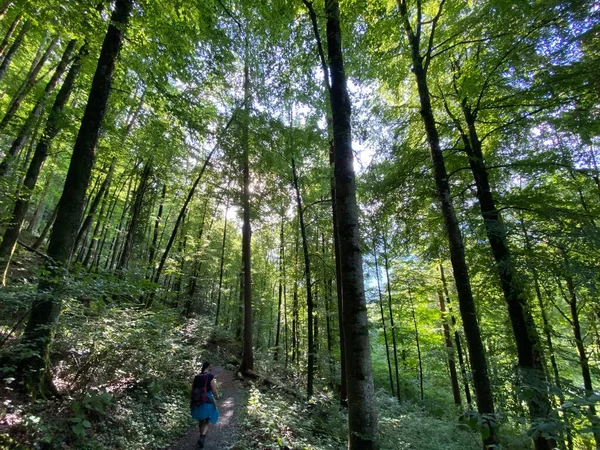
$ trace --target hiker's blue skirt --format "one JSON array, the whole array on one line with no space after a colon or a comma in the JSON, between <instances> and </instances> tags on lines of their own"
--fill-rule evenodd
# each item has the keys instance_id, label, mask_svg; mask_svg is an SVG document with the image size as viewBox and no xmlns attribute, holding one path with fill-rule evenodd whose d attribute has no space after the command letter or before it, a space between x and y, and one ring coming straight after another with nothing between
<instances>
[{"instance_id":1,"label":"hiker's blue skirt","mask_svg":"<svg viewBox=\"0 0 600 450\"><path fill-rule=\"evenodd\" d=\"M215 424L219 417L219 412L214 402L213 393L209 391L208 396L210 403L209 402L201 404L198 406L191 408L191 414L193 419L201 421L208 419L210 423Z\"/></svg>"}]
</instances>

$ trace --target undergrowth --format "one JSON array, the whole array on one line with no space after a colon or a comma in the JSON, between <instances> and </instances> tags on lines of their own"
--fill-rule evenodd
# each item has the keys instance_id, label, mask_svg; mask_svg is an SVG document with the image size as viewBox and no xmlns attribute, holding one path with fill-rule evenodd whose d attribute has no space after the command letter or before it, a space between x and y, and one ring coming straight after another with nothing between
<instances>
[{"instance_id":1,"label":"undergrowth","mask_svg":"<svg viewBox=\"0 0 600 450\"><path fill-rule=\"evenodd\" d=\"M241 421L243 437L236 448L243 449L343 449L347 448L347 412L339 407L339 400L330 392L316 394L310 403L279 388L251 387L245 418ZM434 417L416 403L406 402L400 403L383 390L377 393L379 429L379 445L381 450L478 450L482 447L479 435L465 425L458 425L456 417Z\"/></svg>"},{"instance_id":2,"label":"undergrowth","mask_svg":"<svg viewBox=\"0 0 600 450\"><path fill-rule=\"evenodd\" d=\"M108 449L157 449L166 447L192 425L189 413L189 397L190 381L204 358L213 358L206 349L209 336L203 331L212 329L207 318L185 319L171 310L143 310L134 304L116 304L94 301L87 304L76 300L66 301L53 348L54 378L61 395L52 399L31 401L20 394L10 367L3 367L0 387L3 399L0 408L0 448L22 449L26 448L39 449L72 448L85 450ZM13 355L21 350L17 344L12 343L2 350Z\"/></svg>"}]
</instances>

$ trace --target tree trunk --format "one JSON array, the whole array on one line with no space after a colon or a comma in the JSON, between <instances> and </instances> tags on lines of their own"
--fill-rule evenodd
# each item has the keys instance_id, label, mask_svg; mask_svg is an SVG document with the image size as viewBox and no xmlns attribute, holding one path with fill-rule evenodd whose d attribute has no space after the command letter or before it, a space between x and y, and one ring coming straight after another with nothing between
<instances>
[{"instance_id":1,"label":"tree trunk","mask_svg":"<svg viewBox=\"0 0 600 450\"><path fill-rule=\"evenodd\" d=\"M29 206L29 202L43 164L47 157L48 151L52 142L62 127L60 122L63 109L70 96L73 86L81 65L81 58L84 53L80 51L69 72L56 98L47 121L42 137L38 143L26 174L23 184L25 189L15 203L9 225L6 229L0 247L0 268L3 274L3 285L8 270L13 252L18 239L23 222ZM44 232L40 238L45 238Z\"/></svg>"},{"instance_id":2,"label":"tree trunk","mask_svg":"<svg viewBox=\"0 0 600 450\"><path fill-rule=\"evenodd\" d=\"M1 63L0 64L0 81L2 80L15 54L19 48L21 46L25 36L31 27L31 21L26 21L23 25L17 36L8 50Z\"/></svg>"},{"instance_id":3,"label":"tree trunk","mask_svg":"<svg viewBox=\"0 0 600 450\"><path fill-rule=\"evenodd\" d=\"M282 207L281 217L280 236L279 267L278 294L277 320L276 325L276 331L274 355L274 361L278 361L279 354L281 327L281 313L283 294L283 289L285 282L285 275L284 260L285 256L284 239L284 225L285 211Z\"/></svg>"},{"instance_id":4,"label":"tree trunk","mask_svg":"<svg viewBox=\"0 0 600 450\"><path fill-rule=\"evenodd\" d=\"M291 159L293 181L296 198L300 229L301 234L305 268L304 272L306 284L307 300L307 320L308 344L307 367L307 397L309 401L313 394L314 368L314 364L315 356L313 310L314 306L313 302L311 273L310 264L309 251L301 199L294 158Z\"/></svg>"},{"instance_id":5,"label":"tree trunk","mask_svg":"<svg viewBox=\"0 0 600 450\"><path fill-rule=\"evenodd\" d=\"M36 240L32 246L33 249L37 250L44 242L46 238L56 219L58 212L58 203L53 210L53 212L50 218L46 224L40 235Z\"/></svg>"},{"instance_id":6,"label":"tree trunk","mask_svg":"<svg viewBox=\"0 0 600 450\"><path fill-rule=\"evenodd\" d=\"M457 355L461 372L465 394L465 397L468 407L471 408L472 401L467 374L467 365L464 360L462 349L461 338L458 330L456 326L456 318L453 313L447 284L442 263L439 264L440 276L440 280L441 280L449 315L451 320L451 325L454 330L454 340L456 347Z\"/></svg>"},{"instance_id":7,"label":"tree trunk","mask_svg":"<svg viewBox=\"0 0 600 450\"><path fill-rule=\"evenodd\" d=\"M58 41L58 37L54 37L46 50L40 59L30 71L22 85L14 96L0 124L0 130L4 130L15 115L24 99L34 87L37 81L37 76L52 52ZM68 63L68 60L64 59L60 62L64 69ZM70 52L75 44L72 40L68 48ZM47 98L51 92L44 91L44 96ZM57 81L57 79L53 82L50 90L52 90ZM43 106L36 105L36 108L42 108ZM37 114L38 116L41 112L41 109ZM51 82L47 85L50 86Z\"/></svg>"},{"instance_id":8,"label":"tree trunk","mask_svg":"<svg viewBox=\"0 0 600 450\"><path fill-rule=\"evenodd\" d=\"M126 270L130 259L133 248L135 234L138 228L138 224L143 205L143 201L151 176L153 159L152 155L145 164L137 190L131 212L131 217L124 242L122 251L117 266L117 271Z\"/></svg>"},{"instance_id":9,"label":"tree trunk","mask_svg":"<svg viewBox=\"0 0 600 450\"><path fill-rule=\"evenodd\" d=\"M225 209L225 219L224 223L222 243L220 259L220 265L219 278L217 300L215 319L215 326L218 326L219 322L219 316L221 304L222 288L223 277L224 273L225 253L227 233L227 216L229 208L229 199L228 197Z\"/></svg>"},{"instance_id":10,"label":"tree trunk","mask_svg":"<svg viewBox=\"0 0 600 450\"><path fill-rule=\"evenodd\" d=\"M83 236L87 234L90 226L91 226L96 214L97 209L109 188L117 158L113 157L108 173L103 181L90 206L88 213L81 226L77 234L73 247L73 252L75 253L79 244L82 243ZM84 241L83 245L85 245Z\"/></svg>"},{"instance_id":11,"label":"tree trunk","mask_svg":"<svg viewBox=\"0 0 600 450\"><path fill-rule=\"evenodd\" d=\"M0 20L3 20L11 4L11 0L5 0L0 6Z\"/></svg>"},{"instance_id":12,"label":"tree trunk","mask_svg":"<svg viewBox=\"0 0 600 450\"><path fill-rule=\"evenodd\" d=\"M180 225L187 210L187 208L203 175L215 152L220 144L220 138L230 126L235 116L235 112L229 120L216 143L207 156L201 168L197 177L192 185L184 202L177 218L169 240L160 261L156 271L151 282L158 283L166 262L168 255L177 235L177 232ZM150 308L154 299L154 291L146 302L146 307Z\"/></svg>"},{"instance_id":13,"label":"tree trunk","mask_svg":"<svg viewBox=\"0 0 600 450\"><path fill-rule=\"evenodd\" d=\"M155 221L153 232L153 237L149 252L148 263L152 268L154 264L154 260L156 253L159 233L160 223L162 218L165 200L166 194L166 183L163 183L162 188L161 199Z\"/></svg>"},{"instance_id":14,"label":"tree trunk","mask_svg":"<svg viewBox=\"0 0 600 450\"><path fill-rule=\"evenodd\" d=\"M399 402L401 400L398 359L398 355L395 324L392 306L393 305L389 267L389 261L387 243L387 237L384 233L382 236L383 245L384 267L386 278L386 283L388 299L388 307L390 320L390 324L392 336L392 340L394 360L396 383L397 388L396 395Z\"/></svg>"},{"instance_id":15,"label":"tree trunk","mask_svg":"<svg viewBox=\"0 0 600 450\"><path fill-rule=\"evenodd\" d=\"M293 306L292 304L293 311L292 318L292 350L291 361L298 363L300 358L299 355L299 313L298 290L298 268L299 246L299 227L296 227L295 240L295 249L294 272Z\"/></svg>"},{"instance_id":16,"label":"tree trunk","mask_svg":"<svg viewBox=\"0 0 600 450\"><path fill-rule=\"evenodd\" d=\"M343 408L347 406L347 387L346 366L345 339L343 321L343 291L341 265L340 246L337 219L337 209L335 200L336 196L335 179L333 176L331 179L332 216L333 226L334 254L336 275L336 293L337 299L338 321L340 349L340 404ZM334 163L334 154L333 143L330 144L330 165L333 169Z\"/></svg>"},{"instance_id":17,"label":"tree trunk","mask_svg":"<svg viewBox=\"0 0 600 450\"><path fill-rule=\"evenodd\" d=\"M326 0L328 57L331 81L330 102L332 117L335 163L334 170L336 189L336 199L338 230L340 242L344 328L346 343L346 373L348 392L349 424L349 449L375 449L377 445L377 417L371 365L366 304L364 289L356 191L351 138L351 107L346 85L341 43L341 29L339 17L339 5L337 0Z\"/></svg>"},{"instance_id":18,"label":"tree trunk","mask_svg":"<svg viewBox=\"0 0 600 450\"><path fill-rule=\"evenodd\" d=\"M2 61L5 56L11 38L19 24L22 18L22 14L18 14L13 21L6 32L5 36L0 44L0 61Z\"/></svg>"},{"instance_id":19,"label":"tree trunk","mask_svg":"<svg viewBox=\"0 0 600 450\"><path fill-rule=\"evenodd\" d=\"M417 349L417 353L419 369L420 398L423 402L424 398L423 377L423 369L421 352L419 335L415 309L410 286L408 288L408 294L411 307L411 313L413 321L415 333L415 340Z\"/></svg>"},{"instance_id":20,"label":"tree trunk","mask_svg":"<svg viewBox=\"0 0 600 450\"><path fill-rule=\"evenodd\" d=\"M107 207L109 204L109 197L110 189L106 189L103 196L101 206L96 223L91 236L90 240L90 244L85 252L85 256L82 255L82 262L83 266L89 269L93 266L93 261L92 257L96 250L97 245L101 235L101 230L104 222L108 220L106 216L107 212Z\"/></svg>"},{"instance_id":21,"label":"tree trunk","mask_svg":"<svg viewBox=\"0 0 600 450\"><path fill-rule=\"evenodd\" d=\"M502 291L506 302L516 344L520 371L520 381L522 388L528 392L528 405L533 423L547 420L552 408L546 389L539 387L547 384L543 358L538 334L523 289L514 273L514 266L507 238L507 230L493 198L487 170L483 157L481 142L476 131L476 111L474 114L464 98L461 104L463 113L468 129L467 134L460 128L462 141L469 159L469 163L477 188L477 196L488 240L496 265L496 270L500 278ZM534 440L536 450L553 449L557 444L551 439L535 433Z\"/></svg>"},{"instance_id":22,"label":"tree trunk","mask_svg":"<svg viewBox=\"0 0 600 450\"><path fill-rule=\"evenodd\" d=\"M390 385L392 396L396 396L395 391L393 379L392 370L389 347L385 322L385 318L383 304L383 297L381 287L379 271L377 251L377 244L376 239L374 234L373 241L373 247L375 266L375 272L377 283L380 311L384 337L386 351L386 355L388 368ZM397 357L396 360L396 369L397 367Z\"/></svg>"},{"instance_id":23,"label":"tree trunk","mask_svg":"<svg viewBox=\"0 0 600 450\"><path fill-rule=\"evenodd\" d=\"M484 448L491 448L498 444L495 428L494 405L489 379L485 352L481 338L465 255L462 237L455 211L452 202L446 168L431 104L427 76L427 67L424 63L424 58L420 53L420 36L414 33L410 22L405 0L397 0L403 27L409 43L415 78L421 107L420 111L428 142L438 196L449 242L450 253L459 300L459 305L468 346L471 357L472 370L477 400L478 410L482 418L482 438ZM422 18L419 13L416 19L419 31Z\"/></svg>"},{"instance_id":24,"label":"tree trunk","mask_svg":"<svg viewBox=\"0 0 600 450\"><path fill-rule=\"evenodd\" d=\"M117 0L103 44L88 100L76 140L62 195L59 203L56 221L51 235L47 255L54 261L46 266L50 276L39 281L39 295L33 305L30 317L21 342L32 348L34 356L23 361L20 365L22 377L27 377L26 384L29 390L46 396L52 383L50 367L49 351L53 336L53 329L58 319L62 302L57 291L58 286L56 280L67 266L83 211L85 196L95 158L95 150L107 105L117 58L123 41L123 36L133 4L133 0ZM30 371L26 376L24 370Z\"/></svg>"},{"instance_id":25,"label":"tree trunk","mask_svg":"<svg viewBox=\"0 0 600 450\"><path fill-rule=\"evenodd\" d=\"M593 387L591 374L588 357L583 340L583 336L579 319L579 313L578 300L573 279L570 271L569 262L565 250L561 249L565 263L566 272L565 277L568 292L568 296L567 300L570 308L571 324L579 359L580 368L584 384L585 393L586 397L592 397L595 393ZM588 408L588 417L592 427L592 431L596 445L596 449L600 449L600 419L597 415L595 405L595 401L590 401Z\"/></svg>"},{"instance_id":26,"label":"tree trunk","mask_svg":"<svg viewBox=\"0 0 600 450\"><path fill-rule=\"evenodd\" d=\"M452 391L455 405L460 406L462 405L460 390L456 368L454 352L454 347L451 335L443 292L442 292L441 288L438 288L438 298L442 324L447 357Z\"/></svg>"},{"instance_id":27,"label":"tree trunk","mask_svg":"<svg viewBox=\"0 0 600 450\"><path fill-rule=\"evenodd\" d=\"M53 181L54 173L50 173L47 177L43 190L37 202L37 205L30 219L27 227L27 231L35 235L38 225L40 219L44 214L46 210L46 197L51 186Z\"/></svg>"},{"instance_id":28,"label":"tree trunk","mask_svg":"<svg viewBox=\"0 0 600 450\"><path fill-rule=\"evenodd\" d=\"M244 311L244 328L243 351L241 364L239 370L243 374L254 370L254 363L252 343L252 285L251 262L251 234L250 211L250 197L249 142L249 131L250 109L251 104L250 95L250 81L248 61L248 39L246 36L245 51L244 82L244 110L242 126L242 159L243 181L242 205L243 215L242 238L243 285Z\"/></svg>"}]
</instances>

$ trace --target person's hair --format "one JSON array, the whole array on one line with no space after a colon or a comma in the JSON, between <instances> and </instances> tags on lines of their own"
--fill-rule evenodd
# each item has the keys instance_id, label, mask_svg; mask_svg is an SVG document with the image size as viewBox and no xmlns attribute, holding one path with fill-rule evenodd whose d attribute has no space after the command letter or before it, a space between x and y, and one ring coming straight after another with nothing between
<instances>
[{"instance_id":1,"label":"person's hair","mask_svg":"<svg viewBox=\"0 0 600 450\"><path fill-rule=\"evenodd\" d=\"M202 364L201 369L201 373L204 373L207 368L210 367L210 362L206 361Z\"/></svg>"}]
</instances>

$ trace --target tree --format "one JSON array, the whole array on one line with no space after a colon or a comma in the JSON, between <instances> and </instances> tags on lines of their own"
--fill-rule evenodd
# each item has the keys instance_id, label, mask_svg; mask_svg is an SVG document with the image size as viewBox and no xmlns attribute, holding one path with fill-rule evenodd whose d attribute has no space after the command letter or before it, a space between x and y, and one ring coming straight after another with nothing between
<instances>
[{"instance_id":1,"label":"tree","mask_svg":"<svg viewBox=\"0 0 600 450\"><path fill-rule=\"evenodd\" d=\"M34 356L24 361L20 367L21 375L29 391L45 396L52 391L49 353L54 327L58 319L61 305L56 278L68 264L83 210L84 199L94 161L95 151L111 88L117 58L121 48L125 31L133 5L132 0L117 0L102 47L84 115L82 119L66 179L47 253L52 262L48 264L49 276L41 280L38 287L40 295L34 304L21 343L32 347Z\"/></svg>"}]
</instances>

